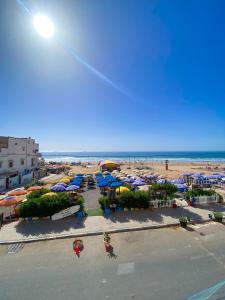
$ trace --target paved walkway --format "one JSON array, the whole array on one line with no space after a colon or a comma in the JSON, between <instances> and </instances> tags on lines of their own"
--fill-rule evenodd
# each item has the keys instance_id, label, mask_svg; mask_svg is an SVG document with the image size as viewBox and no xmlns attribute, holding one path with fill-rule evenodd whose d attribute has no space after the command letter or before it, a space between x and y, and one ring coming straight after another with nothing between
<instances>
[{"instance_id":1,"label":"paved walkway","mask_svg":"<svg viewBox=\"0 0 225 300\"><path fill-rule=\"evenodd\" d=\"M0 243L26 242L38 240L52 239L73 236L80 236L98 234L102 233L104 231L113 232L117 232L131 230L137 230L163 227L175 225L179 225L179 216L184 215L189 216L193 220L197 222L208 221L209 219L208 214L213 211L221 211L225 212L225 206L221 205L214 205L212 206L206 206L199 208L195 208L187 206L181 206L176 209L168 208L159 209L152 211L148 210L140 211L135 211L116 213L111 215L107 218L100 216L88 217L81 221L77 220L75 217L71 217L56 221L45 220L29 222L27 221L18 221L7 224L2 227L0 231Z\"/></svg>"}]
</instances>

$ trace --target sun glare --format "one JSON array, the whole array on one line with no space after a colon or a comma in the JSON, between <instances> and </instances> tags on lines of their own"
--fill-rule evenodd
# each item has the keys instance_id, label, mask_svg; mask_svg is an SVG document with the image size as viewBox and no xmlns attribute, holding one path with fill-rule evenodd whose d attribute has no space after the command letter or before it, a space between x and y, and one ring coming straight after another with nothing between
<instances>
[{"instance_id":1,"label":"sun glare","mask_svg":"<svg viewBox=\"0 0 225 300\"><path fill-rule=\"evenodd\" d=\"M33 23L34 27L39 34L43 37L47 39L52 37L54 34L54 26L52 22L46 15L41 14L37 14L33 16Z\"/></svg>"}]
</instances>

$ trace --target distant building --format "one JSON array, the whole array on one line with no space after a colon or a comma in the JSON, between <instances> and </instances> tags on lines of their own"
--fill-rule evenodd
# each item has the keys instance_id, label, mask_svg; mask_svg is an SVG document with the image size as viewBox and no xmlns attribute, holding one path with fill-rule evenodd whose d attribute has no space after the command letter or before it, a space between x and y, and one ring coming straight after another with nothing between
<instances>
[{"instance_id":1,"label":"distant building","mask_svg":"<svg viewBox=\"0 0 225 300\"><path fill-rule=\"evenodd\" d=\"M15 187L20 184L30 180L34 177L38 177L38 173L40 166L40 159L41 155L39 152L39 144L35 143L35 140L31 138L24 138L6 137L0 136L0 190L9 189L7 188Z\"/></svg>"}]
</instances>

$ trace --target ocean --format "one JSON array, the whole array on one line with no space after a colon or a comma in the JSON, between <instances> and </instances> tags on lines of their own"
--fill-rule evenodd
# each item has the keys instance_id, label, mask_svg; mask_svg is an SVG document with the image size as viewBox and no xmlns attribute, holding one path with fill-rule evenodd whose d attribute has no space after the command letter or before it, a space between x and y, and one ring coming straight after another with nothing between
<instances>
[{"instance_id":1,"label":"ocean","mask_svg":"<svg viewBox=\"0 0 225 300\"><path fill-rule=\"evenodd\" d=\"M131 161L129 162L140 161L144 162L151 161L163 161L165 160L181 162L218 162L225 163L225 151L147 151L143 152L139 151L127 151L125 152L42 152L42 156L47 162L51 161L60 162L98 162L106 159L118 161Z\"/></svg>"}]
</instances>

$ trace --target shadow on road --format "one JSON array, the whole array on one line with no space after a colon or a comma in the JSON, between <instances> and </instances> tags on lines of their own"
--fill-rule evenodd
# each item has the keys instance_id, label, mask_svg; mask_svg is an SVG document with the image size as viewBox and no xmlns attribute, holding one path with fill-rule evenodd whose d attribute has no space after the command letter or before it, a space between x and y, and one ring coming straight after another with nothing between
<instances>
[{"instance_id":1,"label":"shadow on road","mask_svg":"<svg viewBox=\"0 0 225 300\"><path fill-rule=\"evenodd\" d=\"M77 229L86 227L84 225L85 218L84 218L80 220L74 217L72 217L61 220L54 221L48 220L26 221L22 221L17 224L15 228L17 232L22 234L25 236L35 236L41 234L43 235L48 234L56 233L54 234L60 233L64 231L68 231L72 228Z\"/></svg>"}]
</instances>

